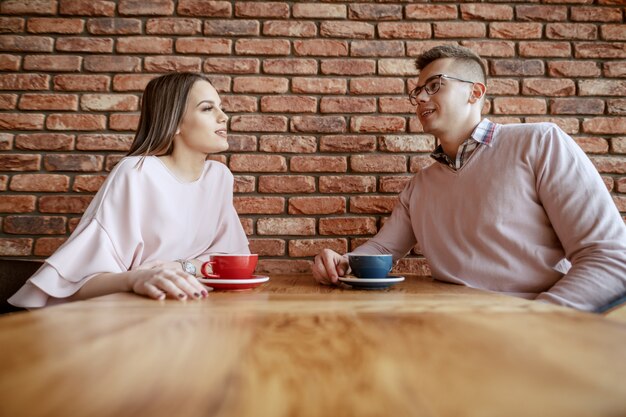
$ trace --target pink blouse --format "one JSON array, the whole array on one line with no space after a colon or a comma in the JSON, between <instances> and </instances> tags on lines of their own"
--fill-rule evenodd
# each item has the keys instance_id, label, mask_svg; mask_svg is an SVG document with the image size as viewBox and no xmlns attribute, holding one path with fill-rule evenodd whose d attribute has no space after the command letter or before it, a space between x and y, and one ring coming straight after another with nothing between
<instances>
[{"instance_id":1,"label":"pink blouse","mask_svg":"<svg viewBox=\"0 0 626 417\"><path fill-rule=\"evenodd\" d=\"M68 239L43 265L8 302L14 306L32 308L58 303L77 292L91 277L104 272L123 272L135 269L145 263L156 260L197 259L207 261L211 253L249 253L248 242L233 205L233 176L226 166L216 161L206 161L200 178L192 182L182 182L156 157L134 157L123 158L112 171L85 212L78 226Z\"/></svg>"}]
</instances>

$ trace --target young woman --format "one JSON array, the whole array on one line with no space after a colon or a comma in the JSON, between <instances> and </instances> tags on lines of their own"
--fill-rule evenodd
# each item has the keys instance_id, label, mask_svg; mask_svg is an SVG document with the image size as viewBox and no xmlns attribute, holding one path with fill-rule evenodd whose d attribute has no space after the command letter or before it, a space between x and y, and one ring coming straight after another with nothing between
<instances>
[{"instance_id":1,"label":"young woman","mask_svg":"<svg viewBox=\"0 0 626 417\"><path fill-rule=\"evenodd\" d=\"M129 291L158 300L168 297L182 300L207 297L207 291L197 280L203 262L207 261L211 253L249 253L248 242L232 203L233 176L224 164L206 160L206 155L227 150L227 118L217 92L204 75L192 73L172 73L152 79L144 91L139 127L128 155L116 165L87 209L73 234L44 264L8 302L15 306L33 308L112 293Z\"/></svg>"}]
</instances>

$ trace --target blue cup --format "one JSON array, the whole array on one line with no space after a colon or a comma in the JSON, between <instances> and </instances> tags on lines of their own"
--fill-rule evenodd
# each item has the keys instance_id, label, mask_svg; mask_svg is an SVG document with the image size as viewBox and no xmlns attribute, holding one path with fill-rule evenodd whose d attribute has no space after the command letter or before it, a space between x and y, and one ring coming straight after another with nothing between
<instances>
[{"instance_id":1,"label":"blue cup","mask_svg":"<svg viewBox=\"0 0 626 417\"><path fill-rule=\"evenodd\" d=\"M354 275L359 278L386 278L391 270L393 265L393 260L392 255L374 255L348 254L349 265Z\"/></svg>"}]
</instances>

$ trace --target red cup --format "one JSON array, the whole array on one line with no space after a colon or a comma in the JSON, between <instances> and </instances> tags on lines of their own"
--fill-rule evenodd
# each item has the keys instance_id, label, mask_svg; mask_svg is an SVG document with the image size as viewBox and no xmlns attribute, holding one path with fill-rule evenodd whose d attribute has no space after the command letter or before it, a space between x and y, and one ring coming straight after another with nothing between
<instances>
[{"instance_id":1,"label":"red cup","mask_svg":"<svg viewBox=\"0 0 626 417\"><path fill-rule=\"evenodd\" d=\"M238 279L247 279L251 278L257 264L258 258L258 254L218 254L214 255L211 255L210 261L206 262L202 265L201 272L203 276L207 278ZM206 270L209 264L212 268L213 273L208 273Z\"/></svg>"}]
</instances>

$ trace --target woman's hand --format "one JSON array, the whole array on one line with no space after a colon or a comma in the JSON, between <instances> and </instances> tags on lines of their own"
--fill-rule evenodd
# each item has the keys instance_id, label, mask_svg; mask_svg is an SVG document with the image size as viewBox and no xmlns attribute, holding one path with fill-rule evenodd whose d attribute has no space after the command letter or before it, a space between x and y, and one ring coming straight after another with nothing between
<instances>
[{"instance_id":1,"label":"woman's hand","mask_svg":"<svg viewBox=\"0 0 626 417\"><path fill-rule=\"evenodd\" d=\"M188 298L200 299L208 296L208 292L197 279L193 276L183 272L180 263L174 262L153 261L144 264L129 273L128 283L130 290L138 294L159 300L165 299L168 296L175 299L184 300Z\"/></svg>"}]
</instances>

